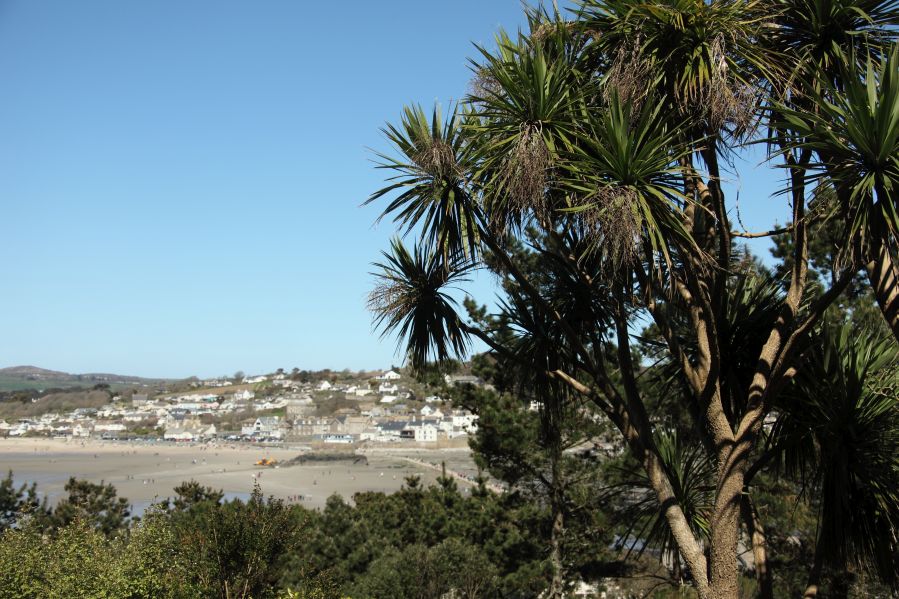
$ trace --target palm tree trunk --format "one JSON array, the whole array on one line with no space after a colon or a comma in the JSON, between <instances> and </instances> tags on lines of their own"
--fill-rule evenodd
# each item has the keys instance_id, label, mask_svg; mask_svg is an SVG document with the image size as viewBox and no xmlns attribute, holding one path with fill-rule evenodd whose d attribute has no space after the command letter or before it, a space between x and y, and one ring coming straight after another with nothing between
<instances>
[{"instance_id":1,"label":"palm tree trunk","mask_svg":"<svg viewBox=\"0 0 899 599\"><path fill-rule=\"evenodd\" d=\"M716 599L739 599L739 572L737 562L737 551L739 532L739 519L740 499L743 487L743 472L733 470L727 471L725 466L724 475L719 477L718 490L712 515L709 559L710 595Z\"/></svg>"},{"instance_id":2,"label":"palm tree trunk","mask_svg":"<svg viewBox=\"0 0 899 599\"><path fill-rule=\"evenodd\" d=\"M562 451L559 438L554 434L550 457L551 463L551 488L549 489L552 524L550 542L550 560L552 571L551 584L547 594L548 599L563 599L564 587L564 577L562 555L562 542L564 531L564 515L563 511L564 497L564 492L561 473L561 465ZM551 421L555 426L551 427L553 434L558 432L558 421Z\"/></svg>"},{"instance_id":3,"label":"palm tree trunk","mask_svg":"<svg viewBox=\"0 0 899 599\"><path fill-rule=\"evenodd\" d=\"M773 588L773 579L767 557L767 538L762 524L751 498L747 492L743 494L741 505L742 518L747 527L751 542L760 599L774 599Z\"/></svg>"},{"instance_id":4,"label":"palm tree trunk","mask_svg":"<svg viewBox=\"0 0 899 599\"><path fill-rule=\"evenodd\" d=\"M809 576L807 587L803 595L803 599L812 599L816 598L818 594L822 569L823 565L822 552L818 546L816 546L814 564Z\"/></svg>"},{"instance_id":5,"label":"palm tree trunk","mask_svg":"<svg viewBox=\"0 0 899 599\"><path fill-rule=\"evenodd\" d=\"M550 588L547 597L550 599L563 599L564 585L561 542L564 531L564 515L559 502L554 499L552 508L553 514L553 521L551 533L551 550L550 559L552 570L552 578Z\"/></svg>"},{"instance_id":6,"label":"palm tree trunk","mask_svg":"<svg viewBox=\"0 0 899 599\"><path fill-rule=\"evenodd\" d=\"M876 300L887 323L897 340L899 340L899 276L886 243L882 242L875 259L867 265L867 272Z\"/></svg>"}]
</instances>

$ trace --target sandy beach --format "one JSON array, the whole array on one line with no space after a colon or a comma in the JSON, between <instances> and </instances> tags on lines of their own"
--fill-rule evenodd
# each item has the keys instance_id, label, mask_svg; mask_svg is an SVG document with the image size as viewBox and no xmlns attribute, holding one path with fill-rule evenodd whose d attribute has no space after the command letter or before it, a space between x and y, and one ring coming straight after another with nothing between
<instances>
[{"instance_id":1,"label":"sandy beach","mask_svg":"<svg viewBox=\"0 0 899 599\"><path fill-rule=\"evenodd\" d=\"M400 488L406 475L419 475L425 484L433 484L440 472L434 465L446 460L447 468L464 476L470 476L476 470L467 450L419 450L403 448L380 448L364 452L369 464L354 464L349 461L312 463L282 468L258 467L254 462L265 457L281 461L296 457L302 452L300 448L268 448L241 444L185 445L42 438L18 439L0 438L0 467L4 472L11 469L17 484L36 482L40 493L53 503L64 494L63 486L70 476L115 485L120 496L128 498L137 515L152 503L173 494L172 489L180 483L192 479L225 492L227 498L247 498L252 490L254 482L258 481L264 494L298 502L307 507L321 508L329 496L337 492L349 501L354 493L362 491L394 492ZM472 484L459 477L459 485L463 492Z\"/></svg>"}]
</instances>

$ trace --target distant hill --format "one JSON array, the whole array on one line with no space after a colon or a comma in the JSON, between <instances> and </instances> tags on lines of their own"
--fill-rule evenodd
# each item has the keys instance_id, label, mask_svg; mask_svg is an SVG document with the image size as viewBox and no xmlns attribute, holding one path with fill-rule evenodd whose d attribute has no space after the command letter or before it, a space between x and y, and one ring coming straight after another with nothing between
<instances>
[{"instance_id":1,"label":"distant hill","mask_svg":"<svg viewBox=\"0 0 899 599\"><path fill-rule=\"evenodd\" d=\"M33 366L13 366L15 367L0 368L0 376L20 377L24 378L28 377L45 378L61 378L73 376L67 373L45 369Z\"/></svg>"},{"instance_id":2,"label":"distant hill","mask_svg":"<svg viewBox=\"0 0 899 599\"><path fill-rule=\"evenodd\" d=\"M77 387L91 387L100 383L107 383L113 388L140 386L154 386L170 382L175 379L156 379L105 373L94 373L74 374L27 365L0 368L0 391L10 391L24 389L39 389Z\"/></svg>"}]
</instances>

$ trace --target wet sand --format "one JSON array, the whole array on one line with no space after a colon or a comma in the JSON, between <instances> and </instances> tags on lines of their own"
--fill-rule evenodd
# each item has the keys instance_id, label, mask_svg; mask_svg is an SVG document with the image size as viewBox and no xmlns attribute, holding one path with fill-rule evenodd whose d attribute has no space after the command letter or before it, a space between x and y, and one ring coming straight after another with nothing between
<instances>
[{"instance_id":1,"label":"wet sand","mask_svg":"<svg viewBox=\"0 0 899 599\"><path fill-rule=\"evenodd\" d=\"M265 456L282 462L303 453L299 448L268 448L239 444L204 445L146 444L129 442L35 439L0 439L0 470L12 470L16 484L36 482L42 496L46 495L51 504L64 495L63 487L70 476L115 485L120 496L128 498L137 515L153 502L174 495L172 489L180 483L191 479L225 492L227 498L247 498L258 480L263 493L314 508L323 507L328 497L336 492L350 502L353 493L367 491L393 492L401 487L407 475L420 475L424 484L433 484L440 473L435 465L445 460L449 469L469 477L476 471L468 450L419 450L403 448L381 448L365 451L369 464L354 464L349 461L311 463L283 468L259 467L254 463ZM459 487L465 492L471 484L459 478Z\"/></svg>"}]
</instances>

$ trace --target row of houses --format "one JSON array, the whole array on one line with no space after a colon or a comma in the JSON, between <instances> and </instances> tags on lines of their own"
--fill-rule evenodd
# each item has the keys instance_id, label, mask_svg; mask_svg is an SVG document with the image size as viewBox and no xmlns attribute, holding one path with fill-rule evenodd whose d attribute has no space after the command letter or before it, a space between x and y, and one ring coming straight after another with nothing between
<instances>
[{"instance_id":1,"label":"row of houses","mask_svg":"<svg viewBox=\"0 0 899 599\"><path fill-rule=\"evenodd\" d=\"M290 432L290 438L298 440L313 440L320 439L326 442L361 442L390 443L406 441L425 442L436 442L442 439L450 439L474 433L477 428L477 416L465 410L455 410L447 414L424 406L421 416L412 415L379 417L356 415L341 415L329 417L301 417L294 420Z\"/></svg>"},{"instance_id":2,"label":"row of houses","mask_svg":"<svg viewBox=\"0 0 899 599\"><path fill-rule=\"evenodd\" d=\"M185 412L171 411L155 420L144 413L133 414L130 421L97 419L97 410L79 410L79 414L63 418L55 414L47 414L35 419L22 419L12 424L0 420L0 435L21 436L28 434L41 434L53 436L117 438L127 433L130 425L137 423L161 430L163 440L196 442L228 436L230 440L244 439L259 440L321 440L327 442L353 443L358 442L390 443L406 441L435 442L441 439L450 439L473 433L476 429L477 416L465 410L456 410L446 414L425 405L420 415L378 417L346 414L326 417L305 416L290 420L275 416L261 416L243 425L238 436L235 431L220 432L215 424ZM108 415L110 410L102 410Z\"/></svg>"},{"instance_id":3,"label":"row of houses","mask_svg":"<svg viewBox=\"0 0 899 599\"><path fill-rule=\"evenodd\" d=\"M305 416L289 420L274 416L258 417L242 426L238 437L234 432L218 432L214 425L207 425L195 420L182 422L166 428L164 439L174 441L195 441L225 436L229 439L265 440L322 441L326 443L353 443L360 442L391 443L409 441L429 443L444 439L451 439L476 432L477 416L465 410L456 410L447 414L432 409L424 410L430 416L400 418L394 417L381 418L349 414L325 417Z\"/></svg>"}]
</instances>

